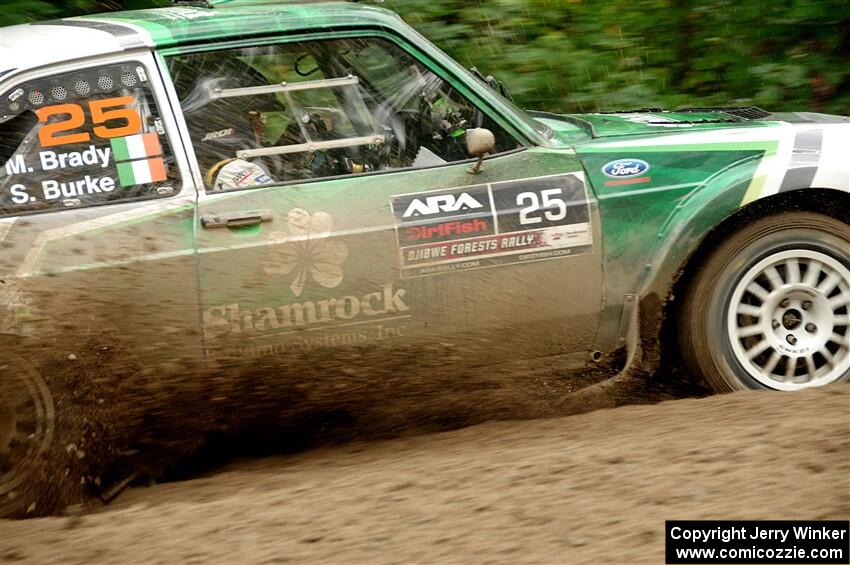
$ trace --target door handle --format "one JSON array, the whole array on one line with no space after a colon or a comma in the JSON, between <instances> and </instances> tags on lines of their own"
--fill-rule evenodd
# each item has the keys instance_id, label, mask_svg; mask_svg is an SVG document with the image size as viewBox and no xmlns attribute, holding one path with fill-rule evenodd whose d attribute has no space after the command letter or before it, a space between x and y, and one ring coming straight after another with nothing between
<instances>
[{"instance_id":1,"label":"door handle","mask_svg":"<svg viewBox=\"0 0 850 565\"><path fill-rule=\"evenodd\" d=\"M271 211L265 210L259 210L257 211L231 212L216 214L205 214L201 215L200 220L202 227L206 229L235 228L256 225L267 222L273 222L273 215Z\"/></svg>"}]
</instances>

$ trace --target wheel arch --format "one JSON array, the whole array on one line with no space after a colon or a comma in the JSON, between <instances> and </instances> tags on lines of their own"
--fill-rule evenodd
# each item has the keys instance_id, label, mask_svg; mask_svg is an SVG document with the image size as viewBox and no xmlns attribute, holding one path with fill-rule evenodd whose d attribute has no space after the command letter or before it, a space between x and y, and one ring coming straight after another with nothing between
<instances>
[{"instance_id":1,"label":"wheel arch","mask_svg":"<svg viewBox=\"0 0 850 565\"><path fill-rule=\"evenodd\" d=\"M786 211L805 211L825 214L850 225L850 192L832 188L805 188L783 192L758 199L729 213L719 213L724 207L716 205L723 197L723 193L703 204L697 213L676 213L667 224L676 227L671 229L647 267L651 274L638 294L640 302L640 316L635 325L640 328L633 339L638 339L645 368L655 369L658 365L678 362L674 349L662 345L676 342L675 314L680 302L677 298L685 292L698 266L703 262L722 240L748 223Z\"/></svg>"},{"instance_id":2,"label":"wheel arch","mask_svg":"<svg viewBox=\"0 0 850 565\"><path fill-rule=\"evenodd\" d=\"M671 223L678 223L678 228L667 237L668 245L654 257L653 263L659 266L652 270L652 276L640 293L641 297L653 294L675 300L676 292L685 286L695 266L699 265L721 240L750 222L786 211L807 211L827 215L850 225L850 191L825 188L807 188L783 192L756 200L720 218L716 218L718 207L713 206L714 202L709 202L696 214L686 221L677 214ZM704 227L711 220L713 227L707 232Z\"/></svg>"},{"instance_id":3,"label":"wheel arch","mask_svg":"<svg viewBox=\"0 0 850 565\"><path fill-rule=\"evenodd\" d=\"M802 211L820 213L834 218L850 225L850 192L833 189L809 188L784 192L756 200L740 208L719 222L690 248L684 248L687 241L681 241L682 248L672 252L666 256L672 260L671 254L678 253L676 261L670 261L667 275L659 274L652 280L642 298L647 296L660 297L663 302L663 319L657 328L660 344L675 343L676 330L675 323L677 309L682 302L676 298L684 295L699 265L703 263L722 240L751 222L787 211ZM666 362L676 356L674 352L661 348L662 360Z\"/></svg>"}]
</instances>

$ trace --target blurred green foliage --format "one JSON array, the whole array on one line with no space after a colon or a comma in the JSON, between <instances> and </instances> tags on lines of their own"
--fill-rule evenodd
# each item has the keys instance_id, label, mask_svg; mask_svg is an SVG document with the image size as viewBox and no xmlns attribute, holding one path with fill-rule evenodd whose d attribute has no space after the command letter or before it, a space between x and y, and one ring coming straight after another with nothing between
<instances>
[{"instance_id":1,"label":"blurred green foliage","mask_svg":"<svg viewBox=\"0 0 850 565\"><path fill-rule=\"evenodd\" d=\"M407 21L460 62L502 79L521 106L558 112L574 112L660 106L670 108L686 105L757 105L770 110L812 110L850 115L850 0L386 0L385 6L400 13ZM72 0L58 3L44 0L13 0L1 3L0 25L102 11L168 5L168 0Z\"/></svg>"}]
</instances>

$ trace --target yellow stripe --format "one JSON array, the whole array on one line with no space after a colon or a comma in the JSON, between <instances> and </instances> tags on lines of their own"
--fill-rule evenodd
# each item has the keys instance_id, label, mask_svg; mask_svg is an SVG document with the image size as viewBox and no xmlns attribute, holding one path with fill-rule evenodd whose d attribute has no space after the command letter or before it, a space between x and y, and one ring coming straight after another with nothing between
<instances>
[{"instance_id":1,"label":"yellow stripe","mask_svg":"<svg viewBox=\"0 0 850 565\"><path fill-rule=\"evenodd\" d=\"M749 186L740 205L743 206L748 204L758 199L763 189L767 179L767 175L761 175L763 176L754 177Z\"/></svg>"}]
</instances>

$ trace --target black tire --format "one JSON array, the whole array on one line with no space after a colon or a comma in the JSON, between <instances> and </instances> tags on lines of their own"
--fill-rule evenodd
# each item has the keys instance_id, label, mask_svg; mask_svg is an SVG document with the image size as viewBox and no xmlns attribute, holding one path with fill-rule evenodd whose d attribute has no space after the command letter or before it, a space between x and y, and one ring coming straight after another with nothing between
<instances>
[{"instance_id":1,"label":"black tire","mask_svg":"<svg viewBox=\"0 0 850 565\"><path fill-rule=\"evenodd\" d=\"M847 381L850 376L850 360L838 342L829 341L823 328L806 320L832 324L832 335L843 336L841 342L850 342L850 327L841 324L847 317L846 305L830 310L833 316L814 317L812 301L788 293L805 293L806 273L825 273L820 264L831 266L839 282L834 292L822 291L815 304L831 309L837 293L846 296L850 263L850 226L831 217L815 213L794 211L782 213L755 221L728 237L714 249L693 275L678 315L679 345L686 367L695 375L702 375L716 392L755 389L793 390L830 382ZM757 279L762 265L775 279ZM741 314L742 309L752 305L760 314ZM819 281L810 287L814 290L830 285ZM744 337L750 327L762 333ZM778 279L770 269L775 264L777 271L784 278ZM746 286L750 280L764 284ZM757 353L761 346L767 347L763 353ZM816 351L814 346L822 342L821 349ZM781 258L785 263L773 263ZM729 314L734 302L735 311ZM811 377L808 385L804 379Z\"/></svg>"},{"instance_id":2,"label":"black tire","mask_svg":"<svg viewBox=\"0 0 850 565\"><path fill-rule=\"evenodd\" d=\"M43 509L45 488L50 472L50 455L53 449L56 426L56 411L53 397L46 382L35 368L18 354L3 351L0 355L0 518L19 517Z\"/></svg>"}]
</instances>

